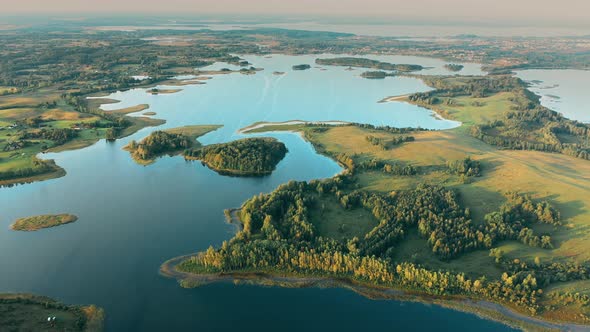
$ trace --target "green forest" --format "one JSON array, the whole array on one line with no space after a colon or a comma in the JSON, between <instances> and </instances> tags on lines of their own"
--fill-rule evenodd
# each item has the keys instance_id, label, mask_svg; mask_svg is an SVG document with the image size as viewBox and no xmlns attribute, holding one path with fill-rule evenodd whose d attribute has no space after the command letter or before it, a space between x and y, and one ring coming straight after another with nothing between
<instances>
[{"instance_id":1,"label":"green forest","mask_svg":"<svg viewBox=\"0 0 590 332\"><path fill-rule=\"evenodd\" d=\"M226 143L210 145L195 149L185 151L185 158L192 160L200 160L207 166L221 174L239 176L261 176L270 174L275 168L278 163L285 157L287 150L284 144L273 138L248 138Z\"/></svg>"},{"instance_id":2,"label":"green forest","mask_svg":"<svg viewBox=\"0 0 590 332\"><path fill-rule=\"evenodd\" d=\"M164 131L155 131L140 142L132 141L130 143L126 148L130 151L134 159L142 160L144 161L151 160L160 155L177 151L187 149L193 146L193 140L189 137L185 135L172 133L168 133Z\"/></svg>"}]
</instances>

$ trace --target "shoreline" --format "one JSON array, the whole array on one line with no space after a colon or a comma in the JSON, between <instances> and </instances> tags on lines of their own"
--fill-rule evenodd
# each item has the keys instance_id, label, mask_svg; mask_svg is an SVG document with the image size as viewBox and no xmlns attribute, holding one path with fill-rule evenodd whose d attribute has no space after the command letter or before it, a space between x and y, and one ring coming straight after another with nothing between
<instances>
[{"instance_id":1,"label":"shoreline","mask_svg":"<svg viewBox=\"0 0 590 332\"><path fill-rule=\"evenodd\" d=\"M316 121L294 120L287 120L289 121L275 122L256 122L252 124L242 128L237 131L238 134L245 134L252 133L252 131L263 128L271 126L294 125L316 125L320 124L327 125L345 125L350 124L350 122L337 120L321 121Z\"/></svg>"},{"instance_id":2,"label":"shoreline","mask_svg":"<svg viewBox=\"0 0 590 332\"><path fill-rule=\"evenodd\" d=\"M53 228L75 222L78 220L78 216L71 214L48 214L44 215L31 216L20 218L16 220L9 226L11 230L15 231L30 232L36 231L49 228Z\"/></svg>"},{"instance_id":3,"label":"shoreline","mask_svg":"<svg viewBox=\"0 0 590 332\"><path fill-rule=\"evenodd\" d=\"M390 96L382 99L377 103L384 103L398 101L404 101L412 94L403 94L405 95Z\"/></svg>"},{"instance_id":4,"label":"shoreline","mask_svg":"<svg viewBox=\"0 0 590 332\"><path fill-rule=\"evenodd\" d=\"M431 116L439 120L456 122L458 125L455 127L447 129L437 129L441 131L450 130L462 127L464 123L455 119L454 119L443 112L441 110L429 107L428 106L412 102L407 98L412 94L404 94L406 95L390 96L378 101L378 103L382 103L397 102L405 103L423 108L432 112Z\"/></svg>"},{"instance_id":5,"label":"shoreline","mask_svg":"<svg viewBox=\"0 0 590 332\"><path fill-rule=\"evenodd\" d=\"M293 273L242 271L244 272L212 273L194 273L178 271L177 265L197 254L195 253L172 258L166 261L160 266L159 275L174 279L184 288L194 288L220 282L230 282L236 284L249 284L258 286L296 288L340 288L349 290L369 299L377 300L381 299L398 301L415 302L437 305L449 309L476 315L482 318L498 322L514 328L537 331L587 331L590 326L570 323L556 322L541 319L523 314L507 306L494 302L461 296L435 296L409 290L400 289L362 283L351 279L326 276L309 276Z\"/></svg>"},{"instance_id":6,"label":"shoreline","mask_svg":"<svg viewBox=\"0 0 590 332\"><path fill-rule=\"evenodd\" d=\"M9 179L0 181L0 188L5 187L10 187L18 185L22 185L54 179L57 179L66 176L67 173L65 169L59 166L55 163L53 159L48 159L45 161L49 161L53 163L54 168L52 171L35 175L28 176L28 177Z\"/></svg>"}]
</instances>

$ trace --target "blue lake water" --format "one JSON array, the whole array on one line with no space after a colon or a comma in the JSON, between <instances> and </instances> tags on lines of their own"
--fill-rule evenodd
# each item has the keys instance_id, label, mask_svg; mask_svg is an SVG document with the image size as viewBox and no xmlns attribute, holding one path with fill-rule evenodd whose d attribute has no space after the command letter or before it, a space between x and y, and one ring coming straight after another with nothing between
<instances>
[{"instance_id":1,"label":"blue lake water","mask_svg":"<svg viewBox=\"0 0 590 332\"><path fill-rule=\"evenodd\" d=\"M223 209L240 206L244 200L261 192L268 192L290 180L307 180L330 177L342 170L335 162L316 153L311 145L292 132L271 134L287 144L289 152L272 175L261 178L237 178L221 176L196 162L187 162L181 157L164 157L148 167L137 165L122 148L132 139L139 140L157 128L147 128L127 138L110 143L103 140L85 149L45 155L66 169L67 176L57 179L0 189L0 292L29 292L50 296L68 303L93 303L105 308L107 316L106 325L108 331L163 331L167 330L230 331L271 331L330 330L351 331L366 330L509 331L509 327L472 315L425 304L394 301L372 301L345 289L290 289L241 286L224 283L188 290L180 288L175 281L157 275L160 264L169 258L206 249L232 237L235 229L224 222ZM441 129L455 127L457 123L435 118L430 111L402 103L376 103L384 97L429 90L420 80L406 78L390 78L383 80L367 80L359 77L360 71L350 71L337 67L316 68L306 71L291 71L291 65L302 63L313 63L314 57L273 56L272 58L247 57L254 65L266 69L254 75L217 75L203 85L183 86L183 92L151 96L141 89L115 93L108 98L120 99L120 103L102 106L107 110L147 103L156 116L168 120L161 128L198 124L221 124L225 127L203 137L200 141L206 144L233 140L241 137L237 130L256 121L314 120L338 120ZM72 213L79 216L77 223L29 233L9 231L8 227L16 218L47 213ZM413 58L403 62L434 66L433 71L443 70L443 62ZM285 71L285 75L273 75L273 71Z\"/></svg>"},{"instance_id":2,"label":"blue lake water","mask_svg":"<svg viewBox=\"0 0 590 332\"><path fill-rule=\"evenodd\" d=\"M590 123L590 107L587 100L588 94L590 90L590 71L578 70L525 70L517 72L517 76L531 84L529 89L541 97L541 101L542 105L561 113L568 118L583 122Z\"/></svg>"}]
</instances>

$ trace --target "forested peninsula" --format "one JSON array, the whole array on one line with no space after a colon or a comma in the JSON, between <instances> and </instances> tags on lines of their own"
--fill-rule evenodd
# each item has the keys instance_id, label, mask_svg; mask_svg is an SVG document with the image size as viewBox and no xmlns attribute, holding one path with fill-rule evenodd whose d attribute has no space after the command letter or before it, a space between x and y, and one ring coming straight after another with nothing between
<instances>
[{"instance_id":1,"label":"forested peninsula","mask_svg":"<svg viewBox=\"0 0 590 332\"><path fill-rule=\"evenodd\" d=\"M260 275L272 278L325 278L369 287L376 291L392 289L444 299L464 298L496 302L522 314L557 322L590 323L587 306L590 300L583 287L590 274L586 256L567 257L570 248L581 242L570 240L587 222L587 214L579 215L567 199L582 199L589 205L590 183L576 175L580 171L590 171L590 164L584 159L586 126L543 108L520 80L507 76L486 77L424 77L425 81L438 90L410 95L405 100L430 107L444 116L462 121L462 127L445 131L429 131L356 124L325 125L300 123L276 124L251 130L299 131L319 152L337 160L347 170L328 180L287 183L269 194L256 196L245 202L237 214L244 228L220 246L180 260L167 268L168 274L183 279L183 285L189 287L229 276L255 278ZM549 127L557 139L566 132L570 139L559 143L560 150L535 148L524 151L518 146L491 145L472 131L491 121L500 121L494 134L504 137L527 137L527 141L551 139ZM554 166L548 167L546 160L553 160ZM563 169L560 164L568 164L573 168ZM548 189L556 196L546 196Z\"/></svg>"}]
</instances>

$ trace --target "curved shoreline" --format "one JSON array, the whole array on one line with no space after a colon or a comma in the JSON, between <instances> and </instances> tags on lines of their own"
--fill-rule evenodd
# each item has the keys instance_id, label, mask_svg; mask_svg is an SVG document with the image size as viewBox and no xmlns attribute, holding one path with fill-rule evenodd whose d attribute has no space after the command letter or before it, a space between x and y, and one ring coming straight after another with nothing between
<instances>
[{"instance_id":1,"label":"curved shoreline","mask_svg":"<svg viewBox=\"0 0 590 332\"><path fill-rule=\"evenodd\" d=\"M321 287L328 288L344 288L370 299L380 299L417 302L428 304L433 304L450 309L477 315L482 318L502 323L512 327L530 330L551 331L555 330L576 332L581 331L587 331L590 327L583 325L568 323L553 322L525 315L501 304L484 300L480 300L459 296L435 296L409 290L398 289L365 284L350 279L323 276L287 275L265 272L247 272L207 273L199 274L179 271L176 267L185 260L196 255L196 253L175 257L166 261L160 266L159 274L165 277L175 279L185 288L193 288L219 282L230 282L274 287L301 288Z\"/></svg>"}]
</instances>

